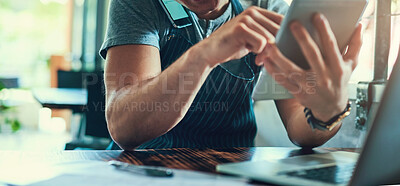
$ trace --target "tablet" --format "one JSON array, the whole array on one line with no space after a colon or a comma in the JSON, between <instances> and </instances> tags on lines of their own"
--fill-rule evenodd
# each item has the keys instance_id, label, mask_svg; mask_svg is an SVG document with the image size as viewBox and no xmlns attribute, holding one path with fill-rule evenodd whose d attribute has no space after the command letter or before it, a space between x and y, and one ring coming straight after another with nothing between
<instances>
[{"instance_id":1,"label":"tablet","mask_svg":"<svg viewBox=\"0 0 400 186\"><path fill-rule=\"evenodd\" d=\"M302 52L289 27L290 23L294 20L298 20L308 31L316 43L321 47L319 40L318 34L312 22L312 16L316 13L322 13L327 19L337 40L339 49L343 51L346 47L351 36L357 24L361 18L367 4L368 0L293 0L293 1L281 25L281 27L276 36L276 44L282 53L284 55L303 69L308 69L310 68Z\"/></svg>"}]
</instances>

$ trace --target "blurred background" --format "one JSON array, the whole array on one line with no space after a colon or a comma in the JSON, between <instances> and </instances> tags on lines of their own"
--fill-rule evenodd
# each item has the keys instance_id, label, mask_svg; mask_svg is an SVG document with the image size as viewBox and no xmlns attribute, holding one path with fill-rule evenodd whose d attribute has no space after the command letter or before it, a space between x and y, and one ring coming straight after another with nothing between
<instances>
[{"instance_id":1,"label":"blurred background","mask_svg":"<svg viewBox=\"0 0 400 186\"><path fill-rule=\"evenodd\" d=\"M64 149L65 143L80 141L87 134L85 126L86 122L100 123L102 134L95 133L95 137L101 138L99 143L106 138L103 144L108 143L107 135L104 135L105 123L102 111L103 96L104 92L101 87L104 62L97 53L102 43L106 28L107 12L109 0L0 0L0 88L2 88L0 99L0 150L36 149ZM98 104L96 108L88 108L88 93L96 95L90 97L92 102ZM93 99L97 99L102 101L93 101ZM89 144L95 143L89 140Z\"/></svg>"},{"instance_id":2,"label":"blurred background","mask_svg":"<svg viewBox=\"0 0 400 186\"><path fill-rule=\"evenodd\" d=\"M0 150L41 150L84 149L104 149L110 141L107 131L104 116L104 91L102 77L104 62L98 54L106 29L109 0L0 0ZM255 110L259 128L256 144L260 146L293 146L288 139L272 100L256 101ZM374 74L374 64L375 30L375 0L371 0L362 20L364 31L364 43L359 60L359 64L352 77L349 92L353 94L354 100L358 81L372 81ZM400 44L400 0L384 0L390 3L390 13L386 15L391 18L390 29L386 31L390 34L390 50L388 60L388 68L389 74L396 59ZM361 145L360 141L365 131L357 129L355 125L355 116L353 111L353 116L346 120L345 124L340 133L324 146L333 147L356 147ZM292 0L285 0L290 4Z\"/></svg>"}]
</instances>

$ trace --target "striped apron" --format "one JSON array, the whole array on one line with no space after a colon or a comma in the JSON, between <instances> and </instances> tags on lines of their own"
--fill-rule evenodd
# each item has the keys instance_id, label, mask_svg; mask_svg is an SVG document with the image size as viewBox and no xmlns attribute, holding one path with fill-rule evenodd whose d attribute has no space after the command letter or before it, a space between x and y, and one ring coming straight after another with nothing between
<instances>
[{"instance_id":1,"label":"striped apron","mask_svg":"<svg viewBox=\"0 0 400 186\"><path fill-rule=\"evenodd\" d=\"M253 109L253 101L251 96L261 68L255 65L254 61L255 57L252 53L240 59L228 62L217 66L211 72L200 89L184 118L172 129L163 135L147 142L137 148L142 149L150 148L154 149L161 148L212 148L235 147L249 147L254 145L254 139L257 131L255 115ZM162 70L164 70L175 61L186 51L195 44L184 32L184 29L179 29L171 27L167 42L160 52ZM243 10L239 0L231 0L232 6L236 15L240 14ZM112 144L113 149L119 149L117 145ZM194 32L195 28L190 28Z\"/></svg>"}]
</instances>

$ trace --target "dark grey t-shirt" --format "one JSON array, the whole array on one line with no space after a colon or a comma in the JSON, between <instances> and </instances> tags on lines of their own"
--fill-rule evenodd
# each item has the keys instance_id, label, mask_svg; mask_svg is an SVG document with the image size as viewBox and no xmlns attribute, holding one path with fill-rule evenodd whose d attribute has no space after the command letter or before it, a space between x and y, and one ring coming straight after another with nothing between
<instances>
[{"instance_id":1,"label":"dark grey t-shirt","mask_svg":"<svg viewBox=\"0 0 400 186\"><path fill-rule=\"evenodd\" d=\"M133 44L141 44L154 46L160 49L166 44L168 34L172 25L171 24L162 8L159 4L158 0L111 0L109 15L108 26L105 40L100 51L100 54L105 60L108 48L115 46ZM206 21L198 18L195 13L189 11L195 21L194 25L196 29L196 33L191 32L187 29L187 33L191 39L196 40L194 43L210 35L214 31L226 22L235 16L231 4L230 4L225 13L215 20ZM283 0L240 0L241 3L244 9L252 5L259 6L282 14L286 13L288 6Z\"/></svg>"},{"instance_id":2,"label":"dark grey t-shirt","mask_svg":"<svg viewBox=\"0 0 400 186\"><path fill-rule=\"evenodd\" d=\"M207 147L227 147L252 146L256 131L255 117L252 108L251 94L255 83L256 74L262 67L257 67L248 60L252 54L241 59L245 59L243 63L228 62L214 69L206 80L185 116L176 127L165 134L141 145L140 148ZM136 44L150 45L158 48L163 54L161 64L169 64L187 49L187 41L183 41L176 38L177 42L167 41L172 26L162 8L158 3L158 0L112 0L110 10L109 25L105 41L100 52L104 59L108 48L119 45ZM206 37L236 15L232 3L218 19L208 21L199 19L194 13L189 11L194 22L193 26L178 31L191 41L189 42L195 43ZM283 0L240 0L244 9L252 5L257 5L281 13L285 13L288 6ZM252 74L252 78L246 76L245 78L237 77L235 73L225 68L235 67L234 63L239 65L237 70L239 74L247 72ZM165 52L168 48L174 48L174 52ZM225 108L216 108L212 106L221 106ZM114 144L113 149L117 149Z\"/></svg>"}]
</instances>

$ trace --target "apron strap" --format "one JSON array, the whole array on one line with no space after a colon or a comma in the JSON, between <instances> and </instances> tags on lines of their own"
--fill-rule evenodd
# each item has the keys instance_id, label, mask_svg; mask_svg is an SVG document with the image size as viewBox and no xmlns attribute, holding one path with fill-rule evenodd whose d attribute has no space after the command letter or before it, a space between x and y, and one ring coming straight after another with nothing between
<instances>
[{"instance_id":1,"label":"apron strap","mask_svg":"<svg viewBox=\"0 0 400 186\"><path fill-rule=\"evenodd\" d=\"M236 15L237 15L243 12L243 8L240 2L238 1L240 0L231 0L232 6L233 4L233 8L234 10Z\"/></svg>"}]
</instances>

